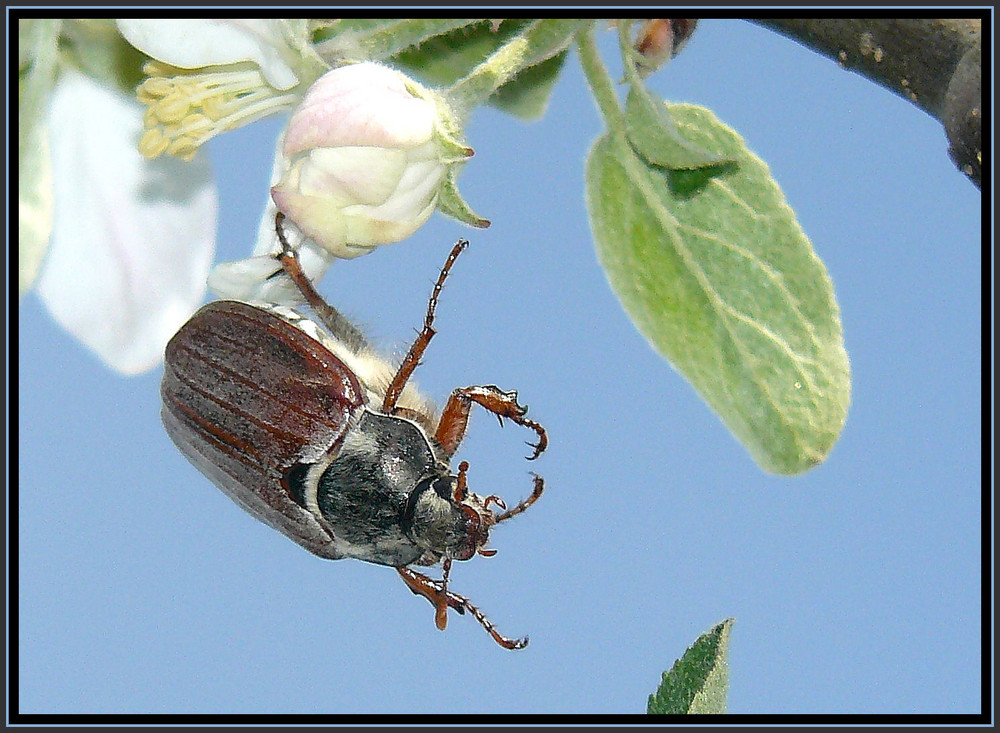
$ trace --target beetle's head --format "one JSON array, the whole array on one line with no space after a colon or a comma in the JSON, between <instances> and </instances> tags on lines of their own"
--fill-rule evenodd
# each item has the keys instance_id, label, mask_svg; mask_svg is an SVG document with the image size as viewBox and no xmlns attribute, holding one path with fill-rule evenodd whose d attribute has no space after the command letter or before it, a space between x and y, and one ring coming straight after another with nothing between
<instances>
[{"instance_id":1,"label":"beetle's head","mask_svg":"<svg viewBox=\"0 0 1000 733\"><path fill-rule=\"evenodd\" d=\"M427 562L432 563L444 557L465 561L477 554L492 556L497 550L485 549L491 527L496 523L497 517L490 508L491 503L505 509L502 500L495 496L484 497L468 491L466 480L467 462L462 461L457 475L444 473L424 477L411 494L406 511L410 536L424 549Z\"/></svg>"}]
</instances>

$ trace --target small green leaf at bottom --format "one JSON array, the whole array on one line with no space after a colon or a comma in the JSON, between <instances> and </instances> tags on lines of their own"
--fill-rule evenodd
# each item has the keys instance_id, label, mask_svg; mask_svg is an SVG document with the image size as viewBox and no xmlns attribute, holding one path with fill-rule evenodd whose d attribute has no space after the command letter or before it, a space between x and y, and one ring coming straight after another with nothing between
<instances>
[{"instance_id":1,"label":"small green leaf at bottom","mask_svg":"<svg viewBox=\"0 0 1000 733\"><path fill-rule=\"evenodd\" d=\"M726 712L728 685L728 642L734 619L727 619L699 637L662 677L659 688L648 699L647 714L721 714Z\"/></svg>"}]
</instances>

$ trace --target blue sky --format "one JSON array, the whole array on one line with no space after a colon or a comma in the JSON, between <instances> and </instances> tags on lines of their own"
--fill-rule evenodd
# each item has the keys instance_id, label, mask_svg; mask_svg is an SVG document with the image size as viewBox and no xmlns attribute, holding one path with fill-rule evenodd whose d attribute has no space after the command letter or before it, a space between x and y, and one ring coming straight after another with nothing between
<instances>
[{"instance_id":1,"label":"blue sky","mask_svg":"<svg viewBox=\"0 0 1000 733\"><path fill-rule=\"evenodd\" d=\"M981 198L978 190L953 168L940 124L903 100L772 32L741 21L704 20L683 52L650 83L665 99L704 104L735 129L769 166L834 281L853 373L852 404L842 436L824 465L794 478L765 475L682 378L648 346L624 314L597 264L583 200L583 158L602 126L573 55L568 61L545 119L528 125L488 108L475 113L466 134L476 153L458 179L465 197L493 226L476 232L438 215L408 241L335 266L319 288L390 354L403 353L421 319L433 279L456 238L471 239L438 305L437 335L416 375L422 389L442 401L454 387L488 383L516 390L550 434L550 450L534 464L524 462L526 432L476 413L462 451L474 490L515 500L530 491L530 469L546 477L546 493L531 510L492 533L498 556L455 564L451 587L476 601L504 634L531 636L530 647L514 654L497 648L473 620L452 615L447 632L437 632L429 604L411 595L390 569L353 561L323 562L241 511L176 452L159 423L159 368L139 378L116 377L54 325L35 295L22 300L18 319L19 471L19 700L20 712L641 713L660 676L702 631L735 616L730 659L730 713L973 713L981 708L982 362ZM223 136L210 144L221 196L219 260L242 258L252 246L266 190L277 120ZM613 61L614 33L600 37L606 60Z\"/></svg>"}]
</instances>

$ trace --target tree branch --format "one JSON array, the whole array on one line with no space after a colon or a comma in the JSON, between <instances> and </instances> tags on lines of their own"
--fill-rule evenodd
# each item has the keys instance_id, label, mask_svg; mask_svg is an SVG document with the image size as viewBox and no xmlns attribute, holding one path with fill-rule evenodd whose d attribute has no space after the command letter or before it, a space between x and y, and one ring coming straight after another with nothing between
<instances>
[{"instance_id":1,"label":"tree branch","mask_svg":"<svg viewBox=\"0 0 1000 733\"><path fill-rule=\"evenodd\" d=\"M840 66L861 74L887 88L921 108L943 123L949 141L949 154L960 169L980 188L982 161L981 134L981 19L753 19L755 23L768 27L801 43L836 61Z\"/></svg>"}]
</instances>

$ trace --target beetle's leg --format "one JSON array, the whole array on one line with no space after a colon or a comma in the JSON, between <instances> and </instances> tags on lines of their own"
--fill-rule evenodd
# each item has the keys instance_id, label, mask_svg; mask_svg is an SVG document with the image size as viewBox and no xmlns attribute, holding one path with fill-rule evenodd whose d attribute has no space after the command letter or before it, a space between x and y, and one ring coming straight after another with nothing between
<instances>
[{"instance_id":1,"label":"beetle's leg","mask_svg":"<svg viewBox=\"0 0 1000 733\"><path fill-rule=\"evenodd\" d=\"M352 350L357 351L365 346L366 341L362 333L345 317L325 300L316 289L303 270L296 250L288 243L282 225L286 215L279 211L275 218L275 230L282 247L282 251L278 258L284 270L294 283L307 302L329 331L347 344Z\"/></svg>"},{"instance_id":2,"label":"beetle's leg","mask_svg":"<svg viewBox=\"0 0 1000 733\"><path fill-rule=\"evenodd\" d=\"M511 639L500 634L486 616L467 598L447 590L443 583L431 579L406 567L395 568L404 582L414 594L423 596L429 600L436 610L436 622L439 618L439 609L450 607L462 614L467 610L473 615L500 646L511 650L523 648L528 642L528 638ZM439 624L438 628L443 630L444 626Z\"/></svg>"},{"instance_id":3,"label":"beetle's leg","mask_svg":"<svg viewBox=\"0 0 1000 733\"><path fill-rule=\"evenodd\" d=\"M524 417L528 409L518 404L516 391L504 392L495 386L478 386L456 389L451 395L443 411L434 437L449 457L454 454L466 433L471 405L475 403L497 416L501 423L506 418L517 424L533 430L538 436L538 443L530 444L535 450L529 461L537 458L547 447L547 433L540 424Z\"/></svg>"},{"instance_id":4,"label":"beetle's leg","mask_svg":"<svg viewBox=\"0 0 1000 733\"><path fill-rule=\"evenodd\" d=\"M391 414L406 384L419 362L436 331L433 327L434 314L443 285L456 259L468 245L468 240L459 240L454 246L440 272L429 300L423 327L407 353L391 383L386 391L382 407L383 412Z\"/></svg>"},{"instance_id":5,"label":"beetle's leg","mask_svg":"<svg viewBox=\"0 0 1000 733\"><path fill-rule=\"evenodd\" d=\"M447 589L452 563L452 557L446 557L443 561L443 571L441 583L441 591L442 597L436 605L435 618L435 623L438 629L443 631L447 625L447 616L448 602Z\"/></svg>"},{"instance_id":6,"label":"beetle's leg","mask_svg":"<svg viewBox=\"0 0 1000 733\"><path fill-rule=\"evenodd\" d=\"M443 630L446 626L446 616L444 624L439 625L440 615L438 611L442 606L454 608L460 614L465 614L465 608L459 601L449 596L455 595L448 592L441 581L436 581L421 573L412 570L406 567L396 567L397 571L410 590L415 594L424 596L436 608L435 622L439 629Z\"/></svg>"}]
</instances>

